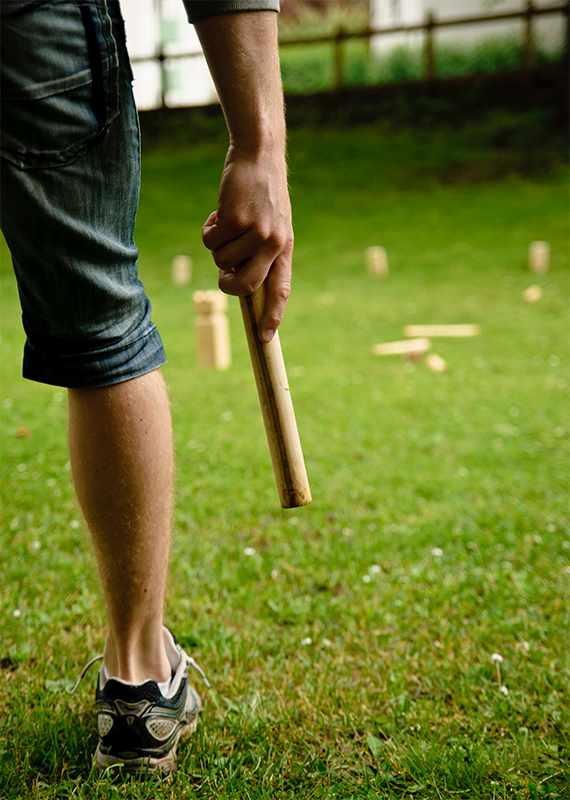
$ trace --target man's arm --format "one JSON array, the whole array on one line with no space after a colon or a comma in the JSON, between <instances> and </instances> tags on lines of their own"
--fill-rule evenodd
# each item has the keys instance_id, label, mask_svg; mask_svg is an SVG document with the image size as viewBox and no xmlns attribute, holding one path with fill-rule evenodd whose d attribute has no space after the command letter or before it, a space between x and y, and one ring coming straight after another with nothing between
<instances>
[{"instance_id":1,"label":"man's arm","mask_svg":"<svg viewBox=\"0 0 570 800\"><path fill-rule=\"evenodd\" d=\"M219 271L219 286L227 294L240 295L252 294L265 280L266 302L257 333L263 341L269 342L281 321L290 291L293 236L286 170L284 109L277 41L277 14L272 11L251 11L213 16L194 22L217 89L230 133L230 144L222 175L217 211L211 214L203 227L203 241L212 252Z\"/></svg>"}]
</instances>

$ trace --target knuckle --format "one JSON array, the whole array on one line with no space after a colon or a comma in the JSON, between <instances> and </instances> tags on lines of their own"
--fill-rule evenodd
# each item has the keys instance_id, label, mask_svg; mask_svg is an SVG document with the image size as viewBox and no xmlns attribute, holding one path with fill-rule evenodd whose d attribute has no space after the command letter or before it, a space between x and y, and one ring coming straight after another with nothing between
<instances>
[{"instance_id":1,"label":"knuckle","mask_svg":"<svg viewBox=\"0 0 570 800\"><path fill-rule=\"evenodd\" d=\"M276 288L275 293L278 299L285 302L288 300L291 292L291 288L290 283L282 283Z\"/></svg>"},{"instance_id":2,"label":"knuckle","mask_svg":"<svg viewBox=\"0 0 570 800\"><path fill-rule=\"evenodd\" d=\"M233 230L237 232L242 233L248 229L251 225L251 221L248 214L243 211L236 210L233 217L231 226Z\"/></svg>"},{"instance_id":3,"label":"knuckle","mask_svg":"<svg viewBox=\"0 0 570 800\"><path fill-rule=\"evenodd\" d=\"M288 242L288 238L284 232L280 231L273 231L271 235L268 240L272 247L279 252L282 252L285 248Z\"/></svg>"}]
</instances>

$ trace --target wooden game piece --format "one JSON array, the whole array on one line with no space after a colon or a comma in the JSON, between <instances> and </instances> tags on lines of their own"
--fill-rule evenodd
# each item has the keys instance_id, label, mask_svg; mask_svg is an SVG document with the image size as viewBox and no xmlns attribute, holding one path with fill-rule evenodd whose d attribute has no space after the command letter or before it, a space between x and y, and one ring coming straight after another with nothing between
<instances>
[{"instance_id":1,"label":"wooden game piece","mask_svg":"<svg viewBox=\"0 0 570 800\"><path fill-rule=\"evenodd\" d=\"M177 255L172 261L172 268L171 275L172 283L176 285L185 285L191 282L192 276L192 269L193 263L191 257L184 255Z\"/></svg>"},{"instance_id":2,"label":"wooden game piece","mask_svg":"<svg viewBox=\"0 0 570 800\"><path fill-rule=\"evenodd\" d=\"M429 350L431 346L430 340L426 338L418 338L373 345L371 350L374 355L396 355L423 354Z\"/></svg>"},{"instance_id":3,"label":"wooden game piece","mask_svg":"<svg viewBox=\"0 0 570 800\"><path fill-rule=\"evenodd\" d=\"M366 249L365 252L367 267L369 274L375 277L387 277L389 273L388 261L386 249L383 247L377 246L373 246Z\"/></svg>"},{"instance_id":4,"label":"wooden game piece","mask_svg":"<svg viewBox=\"0 0 570 800\"><path fill-rule=\"evenodd\" d=\"M543 296L543 291L541 285L533 284L526 289L523 293L523 299L526 303L531 304L536 303Z\"/></svg>"},{"instance_id":5,"label":"wooden game piece","mask_svg":"<svg viewBox=\"0 0 570 800\"><path fill-rule=\"evenodd\" d=\"M529 267L531 271L538 274L542 274L548 271L550 259L550 246L548 242L542 241L532 241L529 246Z\"/></svg>"},{"instance_id":6,"label":"wooden game piece","mask_svg":"<svg viewBox=\"0 0 570 800\"><path fill-rule=\"evenodd\" d=\"M427 365L432 372L439 373L445 372L447 369L447 363L442 357L435 353L431 353L427 356L426 361Z\"/></svg>"},{"instance_id":7,"label":"wooden game piece","mask_svg":"<svg viewBox=\"0 0 570 800\"><path fill-rule=\"evenodd\" d=\"M467 337L479 335L481 332L480 326L471 324L449 325L409 325L403 328L404 336L409 337Z\"/></svg>"},{"instance_id":8,"label":"wooden game piece","mask_svg":"<svg viewBox=\"0 0 570 800\"><path fill-rule=\"evenodd\" d=\"M260 342L257 331L258 323L263 311L265 300L265 288L263 284L252 296L240 297L240 304L257 388L280 500L282 508L295 508L303 506L311 502L311 495L289 387L278 332L276 332L269 343Z\"/></svg>"},{"instance_id":9,"label":"wooden game piece","mask_svg":"<svg viewBox=\"0 0 570 800\"><path fill-rule=\"evenodd\" d=\"M198 316L195 321L198 345L198 359L200 367L224 370L231 366L231 351L229 335L229 324L225 313L228 303L226 295L216 290L209 291L198 291L194 293L193 299Z\"/></svg>"}]
</instances>

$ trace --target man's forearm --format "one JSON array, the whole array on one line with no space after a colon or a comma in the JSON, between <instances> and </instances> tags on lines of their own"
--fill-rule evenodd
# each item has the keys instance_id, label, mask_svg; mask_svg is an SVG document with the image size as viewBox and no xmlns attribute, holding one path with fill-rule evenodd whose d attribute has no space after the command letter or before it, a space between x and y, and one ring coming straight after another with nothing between
<instances>
[{"instance_id":1,"label":"man's forearm","mask_svg":"<svg viewBox=\"0 0 570 800\"><path fill-rule=\"evenodd\" d=\"M287 178L284 109L277 39L277 15L273 10L225 14L207 18L195 23L222 104L230 135L230 144L223 169L217 208L207 219L202 232L204 244L210 249L219 271L219 287L228 294L249 295L265 284L265 310L258 323L258 336L266 343L272 338L282 318L290 291L293 236Z\"/></svg>"},{"instance_id":2,"label":"man's forearm","mask_svg":"<svg viewBox=\"0 0 570 800\"><path fill-rule=\"evenodd\" d=\"M253 154L259 150L269 148L284 154L285 146L285 128L282 89L277 40L277 14L271 11L228 14L207 18L195 24L226 118L232 146Z\"/></svg>"}]
</instances>

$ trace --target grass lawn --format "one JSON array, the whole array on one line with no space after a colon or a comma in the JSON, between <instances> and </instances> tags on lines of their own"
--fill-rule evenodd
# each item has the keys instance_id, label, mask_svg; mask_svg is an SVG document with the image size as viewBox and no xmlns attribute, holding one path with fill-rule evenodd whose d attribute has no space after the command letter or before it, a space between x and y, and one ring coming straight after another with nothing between
<instances>
[{"instance_id":1,"label":"grass lawn","mask_svg":"<svg viewBox=\"0 0 570 800\"><path fill-rule=\"evenodd\" d=\"M215 270L200 242L200 226L214 206L225 145L217 139L188 149L153 146L145 155L138 232L140 267L170 359L163 371L170 388L177 447L177 499L167 620L183 644L201 663L212 682L197 735L179 748L179 773L167 784L117 783L89 772L94 744L94 669L74 698L66 693L84 663L102 648L106 620L88 535L74 499L66 451L65 391L23 381L19 376L23 340L15 285L5 247L2 252L2 545L0 683L0 797L5 798L313 798L520 799L568 798L569 715L568 604L570 541L568 526L568 260L566 175L562 167L522 174L510 148L486 147L473 132L446 129L398 130L379 124L347 129L293 130L290 139L291 180L297 238L294 289L280 335L314 499L307 508L286 512L279 507L237 300L229 301L234 366L225 373L198 370L191 293L215 286ZM425 364L371 356L372 344L400 338L405 323L479 323L482 336L464 340L434 339L432 348L448 362L448 372L434 375ZM549 275L533 277L526 266L528 243L539 238L551 242L552 254ZM381 282L366 274L363 251L369 245L386 246L392 275ZM193 255L196 275L189 289L170 285L170 261L178 252ZM533 282L545 290L539 303L525 306L521 293Z\"/></svg>"}]
</instances>

